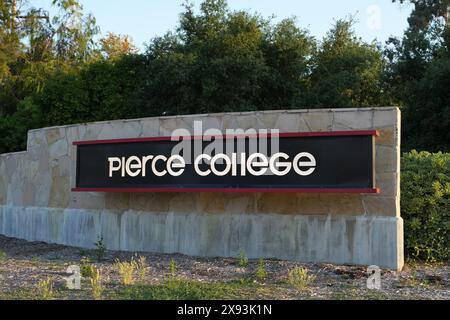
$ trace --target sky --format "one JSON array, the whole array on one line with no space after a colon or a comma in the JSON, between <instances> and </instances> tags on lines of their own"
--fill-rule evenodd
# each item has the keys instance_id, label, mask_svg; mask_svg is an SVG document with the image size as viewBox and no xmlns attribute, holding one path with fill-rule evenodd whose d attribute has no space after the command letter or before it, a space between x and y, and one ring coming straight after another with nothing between
<instances>
[{"instance_id":1,"label":"sky","mask_svg":"<svg viewBox=\"0 0 450 320\"><path fill-rule=\"evenodd\" d=\"M407 25L407 19L412 9L411 5L401 5L390 0L228 0L230 8L234 10L246 10L259 13L264 17L275 15L275 22L290 17L297 17L297 25L302 28L307 28L314 37L322 39L330 28L335 20L353 15L357 21L355 28L357 35L367 42L377 41L384 42L391 36L401 36ZM86 13L92 13L96 18L103 36L110 32L130 35L138 49L145 50L145 44L154 37L162 35L177 26L179 15L182 11L181 0L79 0L83 6ZM50 7L51 0L29 0L36 7L42 7L52 11ZM201 0L191 0L198 8Z\"/></svg>"}]
</instances>

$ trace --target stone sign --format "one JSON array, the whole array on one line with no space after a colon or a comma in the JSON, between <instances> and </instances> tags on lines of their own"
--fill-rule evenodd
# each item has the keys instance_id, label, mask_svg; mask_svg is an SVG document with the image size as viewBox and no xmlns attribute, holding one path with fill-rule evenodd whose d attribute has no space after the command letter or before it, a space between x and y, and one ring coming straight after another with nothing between
<instances>
[{"instance_id":1,"label":"stone sign","mask_svg":"<svg viewBox=\"0 0 450 320\"><path fill-rule=\"evenodd\" d=\"M18 238L91 248L101 235L108 249L118 250L178 253L200 256L235 256L243 250L249 258L274 258L313 262L345 263L380 266L399 270L403 265L403 224L400 214L399 176L400 172L400 112L398 108L288 110L179 116L103 122L30 130L26 151L0 155L0 234ZM73 143L77 141L127 139L170 136L175 129L193 130L194 121L202 121L204 129L278 129L280 133L301 132L378 131L374 146L375 186L380 193L350 193L254 192L250 193L206 192L181 193L173 192L156 193L126 192L76 192L77 148Z\"/></svg>"}]
</instances>

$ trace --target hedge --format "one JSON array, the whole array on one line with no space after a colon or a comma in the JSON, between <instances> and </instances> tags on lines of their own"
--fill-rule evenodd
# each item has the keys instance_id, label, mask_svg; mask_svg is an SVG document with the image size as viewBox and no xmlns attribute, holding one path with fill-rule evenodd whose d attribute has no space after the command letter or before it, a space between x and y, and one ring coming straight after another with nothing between
<instances>
[{"instance_id":1,"label":"hedge","mask_svg":"<svg viewBox=\"0 0 450 320\"><path fill-rule=\"evenodd\" d=\"M401 182L401 214L404 220L405 251L407 259L420 260L429 262L442 261L448 261L450 250L450 241L449 237L450 223L450 153L440 153L418 152L414 150L408 153L404 153L402 159Z\"/></svg>"}]
</instances>

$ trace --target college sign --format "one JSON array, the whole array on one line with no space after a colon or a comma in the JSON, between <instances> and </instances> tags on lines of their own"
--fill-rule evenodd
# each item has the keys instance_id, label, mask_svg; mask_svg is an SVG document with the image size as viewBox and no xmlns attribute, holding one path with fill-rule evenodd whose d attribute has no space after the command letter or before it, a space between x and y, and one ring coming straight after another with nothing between
<instances>
[{"instance_id":1,"label":"college sign","mask_svg":"<svg viewBox=\"0 0 450 320\"><path fill-rule=\"evenodd\" d=\"M250 134L242 134L182 136L88 141L73 142L77 149L76 187L72 191L105 192L193 192L197 191L238 192L331 192L376 193L374 165L374 139L377 131L353 131L298 133L267 133L266 129L264 133Z\"/></svg>"}]
</instances>

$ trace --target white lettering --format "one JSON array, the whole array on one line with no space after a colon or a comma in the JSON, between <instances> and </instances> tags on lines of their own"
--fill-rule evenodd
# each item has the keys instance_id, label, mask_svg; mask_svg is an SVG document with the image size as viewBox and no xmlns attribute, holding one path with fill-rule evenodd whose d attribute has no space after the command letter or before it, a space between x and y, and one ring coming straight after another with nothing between
<instances>
[{"instance_id":1,"label":"white lettering","mask_svg":"<svg viewBox=\"0 0 450 320\"><path fill-rule=\"evenodd\" d=\"M313 173L315 169L316 163L315 157L311 155L312 154L306 152L302 152L302 153L297 154L293 161L293 166L296 173L302 176L307 176ZM302 167L312 167L305 171L300 168ZM303 158L306 158L310 161L299 161Z\"/></svg>"},{"instance_id":2,"label":"white lettering","mask_svg":"<svg viewBox=\"0 0 450 320\"><path fill-rule=\"evenodd\" d=\"M112 177L114 171L117 171L121 169L121 159L117 157L110 157L108 158L109 164L109 177ZM114 163L118 163L118 166L114 166Z\"/></svg>"}]
</instances>

